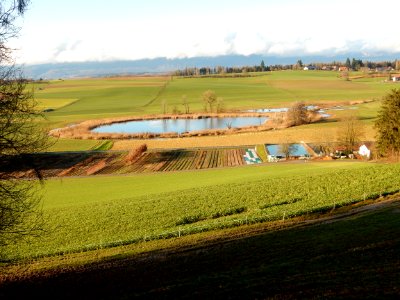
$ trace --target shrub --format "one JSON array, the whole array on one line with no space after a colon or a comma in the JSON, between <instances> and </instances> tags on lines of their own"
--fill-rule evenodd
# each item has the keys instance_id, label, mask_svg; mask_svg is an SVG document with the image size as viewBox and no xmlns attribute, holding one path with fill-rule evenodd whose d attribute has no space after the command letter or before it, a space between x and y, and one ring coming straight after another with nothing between
<instances>
[{"instance_id":1,"label":"shrub","mask_svg":"<svg viewBox=\"0 0 400 300\"><path fill-rule=\"evenodd\" d=\"M125 159L125 160L127 163L128 164L133 164L146 150L147 152L147 145L145 144L143 144L138 147L131 150L129 152Z\"/></svg>"}]
</instances>

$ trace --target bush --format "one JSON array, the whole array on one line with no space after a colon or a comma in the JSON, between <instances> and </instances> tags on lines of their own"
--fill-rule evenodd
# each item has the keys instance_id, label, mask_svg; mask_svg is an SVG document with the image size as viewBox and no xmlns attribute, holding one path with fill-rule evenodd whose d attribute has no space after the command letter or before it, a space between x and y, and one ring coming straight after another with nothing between
<instances>
[{"instance_id":1,"label":"bush","mask_svg":"<svg viewBox=\"0 0 400 300\"><path fill-rule=\"evenodd\" d=\"M125 160L127 163L128 164L133 164L143 153L147 151L147 146L146 144L142 144L137 148L130 150Z\"/></svg>"}]
</instances>

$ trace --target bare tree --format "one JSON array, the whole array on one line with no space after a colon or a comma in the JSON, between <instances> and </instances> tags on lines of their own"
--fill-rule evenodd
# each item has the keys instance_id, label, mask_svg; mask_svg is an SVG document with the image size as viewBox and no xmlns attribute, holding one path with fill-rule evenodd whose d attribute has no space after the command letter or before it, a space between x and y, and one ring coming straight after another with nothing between
<instances>
[{"instance_id":1,"label":"bare tree","mask_svg":"<svg viewBox=\"0 0 400 300\"><path fill-rule=\"evenodd\" d=\"M188 114L189 114L190 110L189 109L189 104L187 98L186 94L185 96L184 94L182 97L182 105L183 105L185 109L185 113Z\"/></svg>"},{"instance_id":2,"label":"bare tree","mask_svg":"<svg viewBox=\"0 0 400 300\"><path fill-rule=\"evenodd\" d=\"M216 101L217 105L216 107L217 113L221 113L224 112L225 109L224 100L222 97L218 97Z\"/></svg>"},{"instance_id":3,"label":"bare tree","mask_svg":"<svg viewBox=\"0 0 400 300\"><path fill-rule=\"evenodd\" d=\"M290 156L290 143L283 143L279 145L279 152L283 154L286 159L288 159Z\"/></svg>"},{"instance_id":4,"label":"bare tree","mask_svg":"<svg viewBox=\"0 0 400 300\"><path fill-rule=\"evenodd\" d=\"M29 154L45 149L47 145L47 135L37 121L42 115L35 109L36 103L31 92L27 92L26 80L22 79L20 71L14 67L14 62L11 55L12 51L6 44L8 40L18 34L18 28L14 25L14 21L25 12L29 0L0 1L0 163L2 167L0 171L0 245L5 245L21 237L40 232L41 226L41 212L37 209L41 198L36 192L37 180L19 180L12 175L11 169L22 168L34 170L37 179L43 179Z\"/></svg>"},{"instance_id":5,"label":"bare tree","mask_svg":"<svg viewBox=\"0 0 400 300\"><path fill-rule=\"evenodd\" d=\"M167 113L167 100L165 99L163 99L161 103L161 105L162 113L165 114Z\"/></svg>"},{"instance_id":6,"label":"bare tree","mask_svg":"<svg viewBox=\"0 0 400 300\"><path fill-rule=\"evenodd\" d=\"M212 108L214 104L217 100L217 97L214 91L212 90L207 90L202 94L202 98L206 109L207 111L209 108L209 112L212 112Z\"/></svg>"},{"instance_id":7,"label":"bare tree","mask_svg":"<svg viewBox=\"0 0 400 300\"><path fill-rule=\"evenodd\" d=\"M279 145L279 152L280 152L284 155L286 159L289 159L292 153L296 151L297 150L297 146L296 145L289 142L285 142Z\"/></svg>"},{"instance_id":8,"label":"bare tree","mask_svg":"<svg viewBox=\"0 0 400 300\"><path fill-rule=\"evenodd\" d=\"M287 121L289 126L296 126L309 123L309 119L308 112L306 105L302 102L295 102L288 110L286 116Z\"/></svg>"},{"instance_id":9,"label":"bare tree","mask_svg":"<svg viewBox=\"0 0 400 300\"><path fill-rule=\"evenodd\" d=\"M350 114L342 118L342 120L339 124L337 134L337 139L340 145L344 147L346 154L352 154L353 151L356 150L355 148L362 140L364 136L365 132L363 125L356 115Z\"/></svg>"}]
</instances>

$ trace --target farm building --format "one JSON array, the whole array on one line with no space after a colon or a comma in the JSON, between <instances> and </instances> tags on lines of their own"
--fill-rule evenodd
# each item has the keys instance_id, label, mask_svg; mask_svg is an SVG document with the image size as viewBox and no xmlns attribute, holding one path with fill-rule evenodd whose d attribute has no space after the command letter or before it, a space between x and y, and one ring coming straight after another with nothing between
<instances>
[{"instance_id":1,"label":"farm building","mask_svg":"<svg viewBox=\"0 0 400 300\"><path fill-rule=\"evenodd\" d=\"M358 151L359 155L369 158L371 153L371 152L367 147L367 146L363 144L363 145L360 146Z\"/></svg>"},{"instance_id":2,"label":"farm building","mask_svg":"<svg viewBox=\"0 0 400 300\"><path fill-rule=\"evenodd\" d=\"M396 75L392 76L393 83L394 82L399 82L400 80L400 75Z\"/></svg>"},{"instance_id":3,"label":"farm building","mask_svg":"<svg viewBox=\"0 0 400 300\"><path fill-rule=\"evenodd\" d=\"M304 67L303 71L304 70L315 70L318 68L314 67L316 66L311 65Z\"/></svg>"},{"instance_id":4,"label":"farm building","mask_svg":"<svg viewBox=\"0 0 400 300\"><path fill-rule=\"evenodd\" d=\"M338 71L340 72L344 72L349 71L348 67L340 66L342 67L339 67Z\"/></svg>"}]
</instances>

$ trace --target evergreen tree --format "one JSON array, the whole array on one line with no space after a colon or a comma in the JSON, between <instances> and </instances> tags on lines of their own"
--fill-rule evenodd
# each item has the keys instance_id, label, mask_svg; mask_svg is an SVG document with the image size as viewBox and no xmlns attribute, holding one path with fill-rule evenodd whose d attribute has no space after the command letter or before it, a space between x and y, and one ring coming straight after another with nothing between
<instances>
[{"instance_id":1,"label":"evergreen tree","mask_svg":"<svg viewBox=\"0 0 400 300\"><path fill-rule=\"evenodd\" d=\"M261 67L261 71L265 71L266 69L265 65L264 60L262 60L260 65Z\"/></svg>"},{"instance_id":2,"label":"evergreen tree","mask_svg":"<svg viewBox=\"0 0 400 300\"><path fill-rule=\"evenodd\" d=\"M347 58L345 64L345 66L349 68L350 70L351 66L351 63L349 58Z\"/></svg>"},{"instance_id":3,"label":"evergreen tree","mask_svg":"<svg viewBox=\"0 0 400 300\"><path fill-rule=\"evenodd\" d=\"M378 118L375 123L375 126L377 130L377 147L381 154L387 157L391 157L399 159L400 155L400 89L394 89L383 98L381 108L378 114Z\"/></svg>"}]
</instances>

